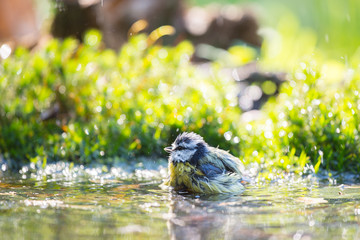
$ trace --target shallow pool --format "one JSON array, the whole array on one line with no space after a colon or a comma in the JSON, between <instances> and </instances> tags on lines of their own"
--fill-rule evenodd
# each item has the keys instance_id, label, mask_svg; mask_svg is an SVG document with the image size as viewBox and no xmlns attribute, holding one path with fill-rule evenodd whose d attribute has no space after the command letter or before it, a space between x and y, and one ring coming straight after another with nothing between
<instances>
[{"instance_id":1,"label":"shallow pool","mask_svg":"<svg viewBox=\"0 0 360 240\"><path fill-rule=\"evenodd\" d=\"M128 174L120 169L98 169L70 168L64 164L56 169L33 172L29 169L22 169L18 174L0 173L0 225L1 239L170 239L301 239L360 239L360 185L323 182L313 178L289 179L265 184L257 183L249 184L241 195L220 195L206 196L186 194L182 195L158 188L165 170L139 171Z\"/></svg>"}]
</instances>

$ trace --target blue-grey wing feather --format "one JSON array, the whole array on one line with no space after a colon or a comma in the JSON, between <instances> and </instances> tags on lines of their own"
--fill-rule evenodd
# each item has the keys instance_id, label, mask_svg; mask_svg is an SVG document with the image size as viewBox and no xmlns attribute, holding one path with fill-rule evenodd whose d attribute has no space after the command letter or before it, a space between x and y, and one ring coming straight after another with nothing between
<instances>
[{"instance_id":1,"label":"blue-grey wing feather","mask_svg":"<svg viewBox=\"0 0 360 240\"><path fill-rule=\"evenodd\" d=\"M209 178L215 177L217 175L225 173L223 172L225 171L209 163L205 163L207 164L202 164L199 168L205 175L206 176Z\"/></svg>"}]
</instances>

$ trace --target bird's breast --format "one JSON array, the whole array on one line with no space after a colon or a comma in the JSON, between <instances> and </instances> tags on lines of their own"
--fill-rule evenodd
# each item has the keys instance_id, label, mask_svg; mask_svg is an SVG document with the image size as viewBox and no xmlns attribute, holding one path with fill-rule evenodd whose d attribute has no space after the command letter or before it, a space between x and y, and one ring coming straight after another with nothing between
<instances>
[{"instance_id":1,"label":"bird's breast","mask_svg":"<svg viewBox=\"0 0 360 240\"><path fill-rule=\"evenodd\" d=\"M195 174L199 174L198 171L195 166L191 165L189 162L181 163L183 162L176 163L172 163L172 161L169 165L170 186L174 187L175 189L179 189L189 187L187 186L191 185L192 180L191 180L194 176Z\"/></svg>"}]
</instances>

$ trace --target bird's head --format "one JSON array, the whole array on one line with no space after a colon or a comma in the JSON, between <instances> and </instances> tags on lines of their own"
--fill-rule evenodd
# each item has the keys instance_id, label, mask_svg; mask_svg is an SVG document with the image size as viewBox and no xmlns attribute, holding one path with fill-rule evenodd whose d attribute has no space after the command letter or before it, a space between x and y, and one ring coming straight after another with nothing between
<instances>
[{"instance_id":1,"label":"bird's head","mask_svg":"<svg viewBox=\"0 0 360 240\"><path fill-rule=\"evenodd\" d=\"M174 142L171 147L166 147L164 150L170 154L170 160L176 163L181 162L187 162L196 163L199 158L203 157L208 150L207 148L208 146L201 136L192 132L190 133L184 132L178 136Z\"/></svg>"}]
</instances>

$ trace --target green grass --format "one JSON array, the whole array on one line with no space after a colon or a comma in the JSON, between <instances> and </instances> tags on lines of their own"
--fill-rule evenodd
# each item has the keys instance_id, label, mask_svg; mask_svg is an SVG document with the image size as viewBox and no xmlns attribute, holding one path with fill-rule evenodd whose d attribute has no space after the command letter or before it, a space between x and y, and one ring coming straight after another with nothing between
<instances>
[{"instance_id":1,"label":"green grass","mask_svg":"<svg viewBox=\"0 0 360 240\"><path fill-rule=\"evenodd\" d=\"M19 47L13 56L1 62L0 69L0 151L6 158L21 162L46 160L50 161L63 160L79 163L89 163L93 162L110 163L133 159L139 156L165 157L163 150L181 131L196 131L205 136L209 142L239 153L238 145L224 140L223 133L230 131L235 136L240 112L228 94L232 93L233 84L229 78L223 78L217 73L207 77L190 65L189 59L194 49L190 43L184 42L175 47L147 46L147 36L139 35L133 38L117 53L102 47L100 35L92 30L85 38L85 44L81 44L71 38L61 42L54 39L44 47L32 53ZM60 108L57 118L41 121L41 115L56 105Z\"/></svg>"},{"instance_id":2,"label":"green grass","mask_svg":"<svg viewBox=\"0 0 360 240\"><path fill-rule=\"evenodd\" d=\"M324 65L317 66L314 62L301 62L290 77L290 81L283 85L279 96L266 104L263 110L265 115L262 121L256 121L251 123L245 128L249 129L243 133L243 139L244 147L243 158L249 162L257 161L261 165L268 170L274 167L274 171L278 171L278 168L289 171L302 171L305 164L310 163L318 168L339 171L350 171L356 174L360 171L360 162L358 157L360 153L360 119L360 98L359 94L360 80L359 72L351 69L344 68L342 73L345 77L333 81L325 76Z\"/></svg>"},{"instance_id":3,"label":"green grass","mask_svg":"<svg viewBox=\"0 0 360 240\"><path fill-rule=\"evenodd\" d=\"M268 69L285 68L289 73L289 81L282 86L279 96L270 100L264 107L262 119L246 123L241 121L241 112L237 106L236 87L232 79L222 71L227 61L213 63L206 73L196 68L189 62L194 47L188 42L182 42L174 48L148 44L148 35L135 35L118 53L103 47L100 34L92 30L86 35L84 45L72 39L50 41L46 46L31 52L19 47L12 56L2 61L0 67L0 152L3 157L18 165L30 162L46 163L61 160L82 164L97 163L110 164L122 161L130 162L139 157L157 158L166 156L162 149L173 141L181 131L193 131L202 135L210 145L226 149L243 160L247 164L257 164L267 178L286 172L300 173L309 163L317 170L351 171L357 174L360 170L359 150L360 125L359 118L360 110L358 58L356 54L345 63L328 58L315 46L310 33L296 25L296 19L279 25L278 31L282 44L275 54L270 53L278 44L270 39L266 39L260 55L259 65ZM239 47L229 49L229 59L248 59L255 58L248 49ZM42 120L43 114L58 105L58 112L55 118ZM299 45L303 46L303 51L294 51Z\"/></svg>"}]
</instances>

